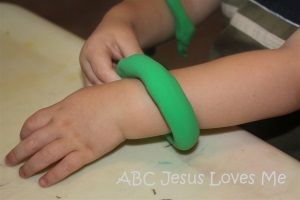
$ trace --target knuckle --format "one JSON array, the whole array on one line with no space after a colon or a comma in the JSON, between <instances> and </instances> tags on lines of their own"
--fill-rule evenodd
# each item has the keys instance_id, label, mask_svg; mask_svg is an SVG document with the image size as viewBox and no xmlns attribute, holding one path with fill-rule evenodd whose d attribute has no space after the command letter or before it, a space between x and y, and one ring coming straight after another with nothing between
<instances>
[{"instance_id":1,"label":"knuckle","mask_svg":"<svg viewBox=\"0 0 300 200\"><path fill-rule=\"evenodd\" d=\"M24 123L22 129L28 132L35 130L35 129L39 124L45 116L45 112L46 113L49 111L45 108L43 109L42 109L38 111L32 115L28 118L27 119Z\"/></svg>"},{"instance_id":2,"label":"knuckle","mask_svg":"<svg viewBox=\"0 0 300 200\"><path fill-rule=\"evenodd\" d=\"M97 78L101 80L105 79L106 75L106 74L105 70L102 70L102 69L98 67L94 67L94 72Z\"/></svg>"},{"instance_id":3,"label":"knuckle","mask_svg":"<svg viewBox=\"0 0 300 200\"><path fill-rule=\"evenodd\" d=\"M25 122L23 126L25 130L29 130L27 131L33 130L37 122L37 118L36 120L35 115L34 115L30 117L25 121Z\"/></svg>"},{"instance_id":4,"label":"knuckle","mask_svg":"<svg viewBox=\"0 0 300 200\"><path fill-rule=\"evenodd\" d=\"M85 156L83 157L83 161L88 162L92 160L96 159L96 155L92 148L90 147L85 147L85 151L84 149L85 154L84 154Z\"/></svg>"},{"instance_id":5,"label":"knuckle","mask_svg":"<svg viewBox=\"0 0 300 200\"><path fill-rule=\"evenodd\" d=\"M38 150L38 144L36 140L34 138L30 137L25 141L27 142L23 145L25 145L25 149L29 150L28 151L32 153Z\"/></svg>"},{"instance_id":6,"label":"knuckle","mask_svg":"<svg viewBox=\"0 0 300 200\"><path fill-rule=\"evenodd\" d=\"M61 129L64 130L69 129L67 128L71 127L71 120L69 118L65 117L63 118L62 118L58 120L55 121L56 126Z\"/></svg>"},{"instance_id":7,"label":"knuckle","mask_svg":"<svg viewBox=\"0 0 300 200\"><path fill-rule=\"evenodd\" d=\"M90 39L88 39L83 46L81 52L83 56L84 57L85 57L91 54L91 52L94 52L97 46L93 41L92 43Z\"/></svg>"},{"instance_id":8,"label":"knuckle","mask_svg":"<svg viewBox=\"0 0 300 200\"><path fill-rule=\"evenodd\" d=\"M48 150L45 149L45 150L41 152L41 154L40 158L41 162L42 162L46 164L50 164L52 163L53 153L52 151Z\"/></svg>"},{"instance_id":9,"label":"knuckle","mask_svg":"<svg viewBox=\"0 0 300 200\"><path fill-rule=\"evenodd\" d=\"M112 71L110 69L98 67L95 67L94 71L95 71L96 76L101 80L105 82L109 82L111 78L111 75Z\"/></svg>"},{"instance_id":10,"label":"knuckle","mask_svg":"<svg viewBox=\"0 0 300 200\"><path fill-rule=\"evenodd\" d=\"M66 173L64 174L69 174L73 172L74 170L75 165L75 161L73 159L72 161L66 162L62 162L61 165L62 171Z\"/></svg>"}]
</instances>

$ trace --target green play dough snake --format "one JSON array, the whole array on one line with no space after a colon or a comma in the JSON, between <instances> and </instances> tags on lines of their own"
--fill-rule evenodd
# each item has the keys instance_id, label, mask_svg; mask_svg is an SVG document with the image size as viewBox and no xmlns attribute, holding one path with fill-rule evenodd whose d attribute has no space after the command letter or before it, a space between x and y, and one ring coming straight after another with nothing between
<instances>
[{"instance_id":1,"label":"green play dough snake","mask_svg":"<svg viewBox=\"0 0 300 200\"><path fill-rule=\"evenodd\" d=\"M166 2L170 9L171 13L172 13L175 20L175 35L178 42L178 52L181 56L185 57L187 53L186 53L192 37L195 31L195 27L193 23L187 14L180 0L166 0Z\"/></svg>"},{"instance_id":2,"label":"green play dough snake","mask_svg":"<svg viewBox=\"0 0 300 200\"><path fill-rule=\"evenodd\" d=\"M190 103L176 79L161 65L148 56L141 54L136 54L121 60L117 66L117 72L121 78L138 78L143 82L149 94L157 105L165 119L172 133L166 135L167 138L172 145L181 150L187 150L193 147L197 143L200 131L196 116Z\"/></svg>"}]
</instances>

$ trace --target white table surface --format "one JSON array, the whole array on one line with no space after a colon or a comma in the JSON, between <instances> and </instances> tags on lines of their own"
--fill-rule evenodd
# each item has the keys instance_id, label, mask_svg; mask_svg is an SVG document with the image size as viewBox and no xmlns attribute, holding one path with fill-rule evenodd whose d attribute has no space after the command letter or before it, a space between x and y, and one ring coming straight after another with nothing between
<instances>
[{"instance_id":1,"label":"white table surface","mask_svg":"<svg viewBox=\"0 0 300 200\"><path fill-rule=\"evenodd\" d=\"M63 181L49 188L43 189L36 183L41 174L25 180L18 176L18 167L7 167L4 163L4 157L19 141L19 131L25 119L39 109L57 102L69 94L83 86L82 82L78 57L83 40L22 8L10 4L0 3L0 102L0 139L1 143L0 160L0 199L44 199L158 199L300 199L300 169L299 162L261 140L242 130L235 128L202 131L198 146L192 151L184 153L177 152L173 147L169 146L164 137L133 141L129 141L105 157L92 163ZM168 174L172 176L172 181L167 183ZM195 175L198 183L193 183Z\"/></svg>"}]
</instances>

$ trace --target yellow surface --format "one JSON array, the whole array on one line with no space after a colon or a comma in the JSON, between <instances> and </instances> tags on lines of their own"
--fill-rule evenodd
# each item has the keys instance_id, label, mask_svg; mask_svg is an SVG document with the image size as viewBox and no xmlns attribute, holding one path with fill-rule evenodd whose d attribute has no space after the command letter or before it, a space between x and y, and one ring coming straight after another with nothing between
<instances>
[{"instance_id":1,"label":"yellow surface","mask_svg":"<svg viewBox=\"0 0 300 200\"><path fill-rule=\"evenodd\" d=\"M83 41L75 36L23 9L12 5L0 3L0 67L1 71L0 82L0 140L1 144L0 159L0 199L28 199L32 200L37 199L144 199L289 199L299 199L300 171L299 162L246 132L235 128L205 131L200 138L199 145L192 151L185 153L178 152L169 145L164 137L134 141L129 141L113 152L101 159L93 163L61 182L49 188L44 189L38 186L37 181L41 174L25 180L18 176L18 167L7 167L4 163L4 155L19 142L19 131L25 119L39 109L55 103L82 86L78 55ZM167 184L168 174L172 176L172 180Z\"/></svg>"}]
</instances>

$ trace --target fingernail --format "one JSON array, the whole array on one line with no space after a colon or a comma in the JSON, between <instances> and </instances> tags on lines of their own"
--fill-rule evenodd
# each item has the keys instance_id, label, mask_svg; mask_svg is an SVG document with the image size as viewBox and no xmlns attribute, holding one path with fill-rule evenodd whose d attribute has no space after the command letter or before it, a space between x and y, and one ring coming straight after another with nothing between
<instances>
[{"instance_id":1,"label":"fingernail","mask_svg":"<svg viewBox=\"0 0 300 200\"><path fill-rule=\"evenodd\" d=\"M19 174L22 178L26 178L26 174L22 166L19 170Z\"/></svg>"},{"instance_id":2,"label":"fingernail","mask_svg":"<svg viewBox=\"0 0 300 200\"><path fill-rule=\"evenodd\" d=\"M48 182L46 178L44 177L42 177L39 182L40 186L45 187L48 185Z\"/></svg>"}]
</instances>

